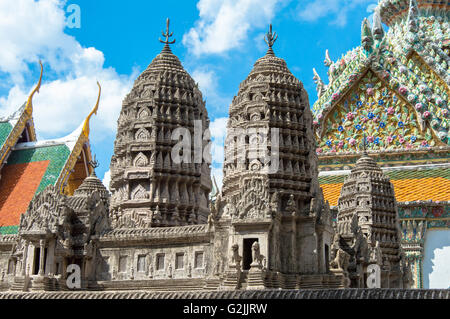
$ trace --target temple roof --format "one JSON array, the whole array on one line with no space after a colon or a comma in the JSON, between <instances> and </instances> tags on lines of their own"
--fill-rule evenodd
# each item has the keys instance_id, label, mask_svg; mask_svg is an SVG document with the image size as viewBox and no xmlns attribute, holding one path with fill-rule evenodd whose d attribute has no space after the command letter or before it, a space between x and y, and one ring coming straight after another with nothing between
<instances>
[{"instance_id":1,"label":"temple roof","mask_svg":"<svg viewBox=\"0 0 450 319\"><path fill-rule=\"evenodd\" d=\"M382 1L375 11L374 18L374 26L370 30L367 19L363 22L362 45L348 52L336 62L332 62L327 51L325 63L328 67L329 84L326 86L315 71L315 77L319 98L313 106L316 132L319 139L318 153L334 153L359 152L364 130L369 140L371 149L390 151L396 149L434 148L438 146L450 145L449 132L449 111L448 106L450 91L450 58L445 52L445 39L450 39L450 29L444 19L434 17L434 11L418 10L413 6L408 8L408 20L401 24L393 26L385 35L380 29L379 18L383 12L381 4L392 1ZM443 9L448 11L447 4L443 4Z\"/></svg>"},{"instance_id":2,"label":"temple roof","mask_svg":"<svg viewBox=\"0 0 450 319\"><path fill-rule=\"evenodd\" d=\"M78 186L71 178L78 170L77 165L81 161L90 160L89 131L89 119L97 110L99 101L98 97L96 105L89 116L82 122L78 128L68 135L58 139L39 141L31 138L31 142L17 143L17 137L11 148L7 160L3 162L0 181L0 234L13 234L17 232L21 214L26 212L31 200L48 186L55 186L62 193L68 190L67 185L73 188ZM33 122L30 113L31 105L30 100L16 113L21 115L10 116L8 122L0 123L0 130L8 131L8 124L15 121L18 116L22 120L25 115L27 120ZM71 194L72 190L67 191Z\"/></svg>"},{"instance_id":3,"label":"temple roof","mask_svg":"<svg viewBox=\"0 0 450 319\"><path fill-rule=\"evenodd\" d=\"M408 17L408 11L411 0L380 0L378 5L381 12L381 16L383 23L389 26ZM417 4L419 9L425 11L431 12L435 15L440 15L445 16L450 8L450 0L412 0Z\"/></svg>"}]
</instances>

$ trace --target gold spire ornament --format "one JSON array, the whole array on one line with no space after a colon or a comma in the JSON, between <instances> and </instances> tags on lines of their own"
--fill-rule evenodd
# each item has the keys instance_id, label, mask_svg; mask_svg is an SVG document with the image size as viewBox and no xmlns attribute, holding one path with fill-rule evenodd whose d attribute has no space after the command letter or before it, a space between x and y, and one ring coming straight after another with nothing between
<instances>
[{"instance_id":1,"label":"gold spire ornament","mask_svg":"<svg viewBox=\"0 0 450 319\"><path fill-rule=\"evenodd\" d=\"M32 115L33 108L32 104L32 100L34 95L37 91L38 94L40 89L43 73L43 66L41 61L39 61L40 67L41 68L40 75L38 83L34 89L31 93L28 99L26 104L25 111L30 115Z\"/></svg>"},{"instance_id":2,"label":"gold spire ornament","mask_svg":"<svg viewBox=\"0 0 450 319\"><path fill-rule=\"evenodd\" d=\"M82 131L85 136L88 137L89 137L90 130L89 126L90 118L91 118L93 114L97 114L99 104L100 100L101 92L101 87L98 81L97 80L97 84L99 89L97 101L94 107L90 113L85 120Z\"/></svg>"}]
</instances>

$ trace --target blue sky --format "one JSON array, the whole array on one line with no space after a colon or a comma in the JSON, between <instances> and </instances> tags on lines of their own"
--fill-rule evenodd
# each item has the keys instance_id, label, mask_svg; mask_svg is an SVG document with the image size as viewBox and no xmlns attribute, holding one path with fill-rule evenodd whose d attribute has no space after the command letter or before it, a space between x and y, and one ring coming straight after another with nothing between
<instances>
[{"instance_id":1,"label":"blue sky","mask_svg":"<svg viewBox=\"0 0 450 319\"><path fill-rule=\"evenodd\" d=\"M212 123L212 133L215 138L214 149L214 174L221 180L222 145L229 105L239 86L249 73L254 63L267 50L263 37L271 22L279 37L274 47L276 55L285 59L292 73L304 83L312 106L317 97L311 68L315 67L326 84L326 69L323 64L325 50L329 49L332 60L337 60L341 55L360 44L361 23L364 17L369 17L376 0L249 0L152 1L144 0L116 1L104 0L0 0L0 113L4 115L12 112L24 102L38 77L38 59L42 60L46 69L40 94L34 99L34 118L39 139L59 138L68 134L77 128L89 112L96 100L96 80L102 84L102 99L98 114L91 122L91 146L101 165L96 172L101 179L108 170L116 131L116 123L123 99L136 78L162 49L159 39L167 17L171 18L171 28L177 41L171 49L180 59L186 69L200 85ZM70 15L66 8L75 3L80 9L80 28L69 28L65 21Z\"/></svg>"}]
</instances>

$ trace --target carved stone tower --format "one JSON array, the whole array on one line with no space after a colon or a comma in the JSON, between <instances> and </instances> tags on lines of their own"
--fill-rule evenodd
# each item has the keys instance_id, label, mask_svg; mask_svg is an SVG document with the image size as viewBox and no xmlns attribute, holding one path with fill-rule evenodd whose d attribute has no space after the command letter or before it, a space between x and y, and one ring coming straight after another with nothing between
<instances>
[{"instance_id":1,"label":"carved stone tower","mask_svg":"<svg viewBox=\"0 0 450 319\"><path fill-rule=\"evenodd\" d=\"M364 152L363 156L357 161L349 176L346 177L338 202L337 231L346 243L348 248L354 249L350 253L354 258L353 270L356 271L358 264L362 265L361 271L370 259L376 259L377 254L374 249L379 246L381 254L376 262L381 266L381 287L402 287L403 275L403 256L400 246L399 222L397 216L397 209L393 185L374 160ZM363 276L360 272L359 276L362 283ZM373 258L369 255L372 250Z\"/></svg>"},{"instance_id":2,"label":"carved stone tower","mask_svg":"<svg viewBox=\"0 0 450 319\"><path fill-rule=\"evenodd\" d=\"M289 70L284 60L275 56L272 46L277 38L271 27L266 39L269 48L265 56L257 60L249 76L240 85L239 92L234 98L230 107L225 147L224 180L221 197L217 200L213 214L218 213L216 227L217 237L221 238L220 232L228 228L228 251L233 253L228 258L231 284L234 268L249 272L248 287L278 287L291 288L303 286L301 274L327 274L328 251L333 233L328 206L323 203L323 197L318 186L314 136L312 132L312 117L306 92L302 84ZM263 275L264 279L258 281L254 271L266 270ZM242 264L236 265L240 260L242 254ZM216 260L221 260L220 256L216 256Z\"/></svg>"},{"instance_id":3,"label":"carved stone tower","mask_svg":"<svg viewBox=\"0 0 450 319\"><path fill-rule=\"evenodd\" d=\"M125 228L144 227L158 227L205 223L209 212L209 194L211 189L210 170L209 164L202 160L202 148L209 142L209 138L202 140L203 131L209 128L209 121L202 95L193 79L183 68L180 61L171 51L169 45L175 42L169 40L169 20L167 20L167 31L163 34L166 38L163 50L154 59L145 71L137 78L131 91L124 100L118 123L118 130L111 162L111 189L112 195L110 208L113 219L113 227ZM189 134L183 142L192 141L192 145L181 152L182 162L176 161L173 154L174 147L180 140L172 140L175 129L180 129ZM198 128L202 145L194 145L194 126Z\"/></svg>"},{"instance_id":4,"label":"carved stone tower","mask_svg":"<svg viewBox=\"0 0 450 319\"><path fill-rule=\"evenodd\" d=\"M308 98L301 82L290 72L284 60L275 56L271 43L265 56L257 60L247 79L240 84L239 92L234 98L230 107L227 137L225 152L223 196L234 202L244 190L247 178L258 176L266 183L265 190L268 196L278 193L285 205L292 194L296 204L300 208L308 207L312 197L311 182L314 173L309 158L310 154L315 152L310 142L314 139L309 129L313 123L310 115Z\"/></svg>"}]
</instances>

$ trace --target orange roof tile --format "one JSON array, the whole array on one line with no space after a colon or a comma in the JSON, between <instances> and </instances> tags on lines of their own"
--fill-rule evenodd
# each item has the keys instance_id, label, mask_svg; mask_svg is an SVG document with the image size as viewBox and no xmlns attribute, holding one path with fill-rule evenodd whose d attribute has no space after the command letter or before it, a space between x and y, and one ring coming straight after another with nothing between
<instances>
[{"instance_id":1,"label":"orange roof tile","mask_svg":"<svg viewBox=\"0 0 450 319\"><path fill-rule=\"evenodd\" d=\"M450 201L450 180L445 178L439 177L432 177L434 178L412 179L396 180L392 180L394 187L396 198L400 202L424 200L443 201Z\"/></svg>"},{"instance_id":2,"label":"orange roof tile","mask_svg":"<svg viewBox=\"0 0 450 319\"><path fill-rule=\"evenodd\" d=\"M319 185L322 187L325 201L329 201L330 206L337 206L338 200L343 183L338 183L340 184L325 184Z\"/></svg>"},{"instance_id":3,"label":"orange roof tile","mask_svg":"<svg viewBox=\"0 0 450 319\"><path fill-rule=\"evenodd\" d=\"M445 201L450 201L450 180L442 177L433 177L429 178L413 179L390 180L394 186L395 195L398 202L417 201L422 200ZM321 184L323 191L325 200L329 200L330 206L337 206L340 193L343 183L336 183L334 184Z\"/></svg>"},{"instance_id":4,"label":"orange roof tile","mask_svg":"<svg viewBox=\"0 0 450 319\"><path fill-rule=\"evenodd\" d=\"M25 213L31 200L34 196L50 162L49 159L45 161L33 162L29 163L8 165L3 168L0 183L0 227L19 225L20 221L20 217L22 213Z\"/></svg>"}]
</instances>

